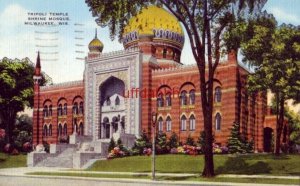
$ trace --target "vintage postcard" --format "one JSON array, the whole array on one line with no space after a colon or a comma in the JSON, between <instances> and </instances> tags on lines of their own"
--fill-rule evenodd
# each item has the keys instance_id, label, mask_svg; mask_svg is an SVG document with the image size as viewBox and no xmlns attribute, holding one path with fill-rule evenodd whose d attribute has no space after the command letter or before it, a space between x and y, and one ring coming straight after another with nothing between
<instances>
[{"instance_id":1,"label":"vintage postcard","mask_svg":"<svg viewBox=\"0 0 300 186\"><path fill-rule=\"evenodd\" d=\"M12 186L51 185L204 185L300 185L300 12L300 1L296 0L140 0L117 1L99 0L0 0L0 185Z\"/></svg>"}]
</instances>

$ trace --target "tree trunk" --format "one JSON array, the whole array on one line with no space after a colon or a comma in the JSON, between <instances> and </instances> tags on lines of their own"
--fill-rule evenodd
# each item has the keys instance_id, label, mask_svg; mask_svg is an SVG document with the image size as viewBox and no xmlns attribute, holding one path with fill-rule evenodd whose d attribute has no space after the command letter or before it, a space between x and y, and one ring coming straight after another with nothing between
<instances>
[{"instance_id":1,"label":"tree trunk","mask_svg":"<svg viewBox=\"0 0 300 186\"><path fill-rule=\"evenodd\" d=\"M5 130L6 136L5 136L7 144L8 143L12 143L12 135L14 127L16 117L16 113L12 111L11 112L9 108L8 107L7 111L4 112L3 117L3 121L5 126Z\"/></svg>"},{"instance_id":2,"label":"tree trunk","mask_svg":"<svg viewBox=\"0 0 300 186\"><path fill-rule=\"evenodd\" d=\"M285 100L284 100L283 96L277 101L281 102L279 104L279 113L276 113L280 115L279 116L276 127L276 134L275 151L275 155L278 156L280 155L281 138L282 128L283 130L284 118L284 104Z\"/></svg>"},{"instance_id":3,"label":"tree trunk","mask_svg":"<svg viewBox=\"0 0 300 186\"><path fill-rule=\"evenodd\" d=\"M212 129L212 119L208 117L203 113L204 115L204 123L205 139L204 154L204 158L205 162L204 167L202 174L202 176L207 177L212 177L215 175L214 170L213 152L213 148L212 144L213 142Z\"/></svg>"}]
</instances>

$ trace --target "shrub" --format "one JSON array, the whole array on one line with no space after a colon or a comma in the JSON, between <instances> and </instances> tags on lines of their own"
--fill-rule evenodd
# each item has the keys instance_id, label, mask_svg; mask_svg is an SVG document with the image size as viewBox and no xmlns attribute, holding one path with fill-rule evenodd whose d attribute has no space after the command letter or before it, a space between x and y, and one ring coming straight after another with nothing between
<instances>
[{"instance_id":1,"label":"shrub","mask_svg":"<svg viewBox=\"0 0 300 186\"><path fill-rule=\"evenodd\" d=\"M143 153L145 155L146 155L150 156L152 153L152 149L150 148L144 148Z\"/></svg>"},{"instance_id":2,"label":"shrub","mask_svg":"<svg viewBox=\"0 0 300 186\"><path fill-rule=\"evenodd\" d=\"M11 144L7 143L4 147L3 149L5 153L11 153L13 149L13 146Z\"/></svg>"},{"instance_id":3,"label":"shrub","mask_svg":"<svg viewBox=\"0 0 300 186\"><path fill-rule=\"evenodd\" d=\"M114 158L127 156L132 155L132 153L128 148L124 147L120 138L116 141L118 142L116 144L114 140L112 137L109 145L109 147L107 159L111 159Z\"/></svg>"},{"instance_id":4,"label":"shrub","mask_svg":"<svg viewBox=\"0 0 300 186\"><path fill-rule=\"evenodd\" d=\"M170 153L173 154L177 154L178 152L177 148L171 148Z\"/></svg>"},{"instance_id":5,"label":"shrub","mask_svg":"<svg viewBox=\"0 0 300 186\"><path fill-rule=\"evenodd\" d=\"M246 139L242 139L241 135L239 131L239 124L240 123L234 122L231 130L231 134L228 140L228 149L229 153L252 153L254 148L253 149L254 143L252 140L248 142Z\"/></svg>"},{"instance_id":6,"label":"shrub","mask_svg":"<svg viewBox=\"0 0 300 186\"><path fill-rule=\"evenodd\" d=\"M32 146L30 142L25 142L27 143L24 143L22 148L23 152L30 152L32 150Z\"/></svg>"},{"instance_id":7,"label":"shrub","mask_svg":"<svg viewBox=\"0 0 300 186\"><path fill-rule=\"evenodd\" d=\"M200 145L202 149L204 149L206 144L205 141L205 133L206 132L202 131L201 130L200 135L197 142L199 147ZM214 142L215 141L214 136L213 134L212 139L213 137L212 141Z\"/></svg>"},{"instance_id":8,"label":"shrub","mask_svg":"<svg viewBox=\"0 0 300 186\"><path fill-rule=\"evenodd\" d=\"M69 136L60 136L58 140L60 143L69 143Z\"/></svg>"},{"instance_id":9,"label":"shrub","mask_svg":"<svg viewBox=\"0 0 300 186\"><path fill-rule=\"evenodd\" d=\"M107 159L113 159L111 158L121 157L125 156L125 154L122 150L121 151L119 147L114 147L110 152L107 157Z\"/></svg>"},{"instance_id":10,"label":"shrub","mask_svg":"<svg viewBox=\"0 0 300 186\"><path fill-rule=\"evenodd\" d=\"M136 140L132 149L133 154L138 155L142 155L144 150L144 148L151 148L152 144L151 144L149 139L144 131L143 131L142 135L137 139Z\"/></svg>"},{"instance_id":11,"label":"shrub","mask_svg":"<svg viewBox=\"0 0 300 186\"><path fill-rule=\"evenodd\" d=\"M168 153L167 142L167 138L165 133L159 133L156 137L155 143L156 147L155 150L157 154L163 154Z\"/></svg>"},{"instance_id":12,"label":"shrub","mask_svg":"<svg viewBox=\"0 0 300 186\"><path fill-rule=\"evenodd\" d=\"M11 153L11 155L19 155L19 151L15 148L14 148Z\"/></svg>"},{"instance_id":13,"label":"shrub","mask_svg":"<svg viewBox=\"0 0 300 186\"><path fill-rule=\"evenodd\" d=\"M15 148L19 151L22 151L23 149L23 144L27 142L30 142L32 138L27 131L21 131L17 132L17 135L13 137L14 143Z\"/></svg>"},{"instance_id":14,"label":"shrub","mask_svg":"<svg viewBox=\"0 0 300 186\"><path fill-rule=\"evenodd\" d=\"M109 152L115 148L116 146L116 144L113 138L111 138L109 143L108 152Z\"/></svg>"},{"instance_id":15,"label":"shrub","mask_svg":"<svg viewBox=\"0 0 300 186\"><path fill-rule=\"evenodd\" d=\"M194 140L189 134L188 138L187 136L186 145L194 146L195 144Z\"/></svg>"},{"instance_id":16,"label":"shrub","mask_svg":"<svg viewBox=\"0 0 300 186\"><path fill-rule=\"evenodd\" d=\"M179 147L178 146L178 135L177 137L176 133L173 132L168 141L168 147L171 149Z\"/></svg>"},{"instance_id":17,"label":"shrub","mask_svg":"<svg viewBox=\"0 0 300 186\"><path fill-rule=\"evenodd\" d=\"M6 134L4 129L1 129L0 127L0 139L4 139Z\"/></svg>"},{"instance_id":18,"label":"shrub","mask_svg":"<svg viewBox=\"0 0 300 186\"><path fill-rule=\"evenodd\" d=\"M48 142L44 141L42 142L44 147L45 152L49 153L50 150L50 146Z\"/></svg>"}]
</instances>

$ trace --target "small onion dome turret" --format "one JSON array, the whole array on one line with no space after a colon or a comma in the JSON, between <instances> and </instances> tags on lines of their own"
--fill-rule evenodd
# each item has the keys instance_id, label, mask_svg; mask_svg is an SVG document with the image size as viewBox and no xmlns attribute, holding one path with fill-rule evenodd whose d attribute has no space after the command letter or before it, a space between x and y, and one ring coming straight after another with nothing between
<instances>
[{"instance_id":1,"label":"small onion dome turret","mask_svg":"<svg viewBox=\"0 0 300 186\"><path fill-rule=\"evenodd\" d=\"M176 17L164 9L156 6L149 6L149 7L142 9L140 13L130 19L128 25L124 28L123 39L123 43L125 48L135 42L144 37L152 37L154 41L158 41L168 43L175 45L180 49L182 49L184 42L184 34L183 29Z\"/></svg>"},{"instance_id":2,"label":"small onion dome turret","mask_svg":"<svg viewBox=\"0 0 300 186\"><path fill-rule=\"evenodd\" d=\"M97 38L97 30L96 28L95 37L89 44L88 47L90 52L100 52L100 54L103 50L104 46L102 42Z\"/></svg>"}]
</instances>

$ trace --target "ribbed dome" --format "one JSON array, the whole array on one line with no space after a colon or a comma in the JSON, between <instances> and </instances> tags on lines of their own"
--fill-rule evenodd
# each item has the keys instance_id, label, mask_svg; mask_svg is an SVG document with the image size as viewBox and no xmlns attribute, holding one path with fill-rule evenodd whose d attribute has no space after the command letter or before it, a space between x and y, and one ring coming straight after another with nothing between
<instances>
[{"instance_id":1,"label":"ribbed dome","mask_svg":"<svg viewBox=\"0 0 300 186\"><path fill-rule=\"evenodd\" d=\"M176 42L182 46L184 42L184 35L183 30L179 22L176 17L175 17L170 13L164 9L156 6L150 6L143 9L140 14L137 15L129 20L129 24L125 27L123 35L123 41L125 45L130 42L136 40L141 36L154 36L154 38L159 38L171 41Z\"/></svg>"},{"instance_id":2,"label":"ribbed dome","mask_svg":"<svg viewBox=\"0 0 300 186\"><path fill-rule=\"evenodd\" d=\"M92 52L102 52L102 51L104 47L103 43L97 38L97 31L96 29L95 38L89 43L88 47L91 53Z\"/></svg>"}]
</instances>

